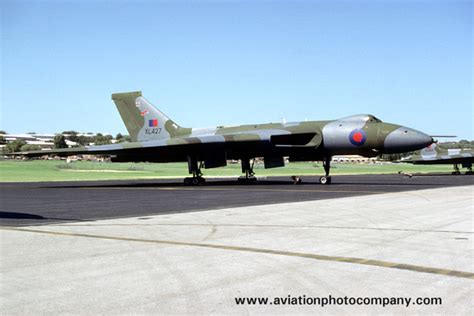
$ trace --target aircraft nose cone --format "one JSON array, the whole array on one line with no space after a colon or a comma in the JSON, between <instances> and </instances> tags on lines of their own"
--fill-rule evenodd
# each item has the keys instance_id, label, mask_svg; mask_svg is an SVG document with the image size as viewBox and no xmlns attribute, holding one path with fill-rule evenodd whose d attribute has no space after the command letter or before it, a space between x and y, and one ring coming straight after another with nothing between
<instances>
[{"instance_id":1,"label":"aircraft nose cone","mask_svg":"<svg viewBox=\"0 0 474 316\"><path fill-rule=\"evenodd\" d=\"M401 127L393 131L387 135L384 141L384 148L386 152L391 153L405 152L417 150L421 149L433 143L432 137L421 132L413 129L401 126Z\"/></svg>"}]
</instances>

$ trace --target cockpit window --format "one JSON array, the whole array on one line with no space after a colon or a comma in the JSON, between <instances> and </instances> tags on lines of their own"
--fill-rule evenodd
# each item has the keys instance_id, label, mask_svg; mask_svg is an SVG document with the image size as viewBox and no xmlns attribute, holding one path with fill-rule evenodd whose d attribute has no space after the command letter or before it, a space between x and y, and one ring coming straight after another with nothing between
<instances>
[{"instance_id":1,"label":"cockpit window","mask_svg":"<svg viewBox=\"0 0 474 316\"><path fill-rule=\"evenodd\" d=\"M355 115L347 117L340 119L340 121L361 121L365 122L378 123L382 122L381 120L372 115L366 114L363 114L359 115Z\"/></svg>"},{"instance_id":2,"label":"cockpit window","mask_svg":"<svg viewBox=\"0 0 474 316\"><path fill-rule=\"evenodd\" d=\"M369 121L371 122L378 123L382 122L381 120L376 117L372 115L369 115L369 119L370 117Z\"/></svg>"}]
</instances>

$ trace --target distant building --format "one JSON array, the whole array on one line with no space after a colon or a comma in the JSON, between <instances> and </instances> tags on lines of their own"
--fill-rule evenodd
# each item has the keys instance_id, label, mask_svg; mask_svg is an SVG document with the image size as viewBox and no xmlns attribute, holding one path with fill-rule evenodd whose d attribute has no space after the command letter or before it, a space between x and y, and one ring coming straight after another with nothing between
<instances>
[{"instance_id":1,"label":"distant building","mask_svg":"<svg viewBox=\"0 0 474 316\"><path fill-rule=\"evenodd\" d=\"M22 134L2 134L7 144L17 140L21 140L25 142L30 145L36 145L40 146L42 150L52 149L54 146L54 139L57 134L46 134L28 133L24 133L26 134L20 133ZM78 133L77 136L84 136L93 138L98 134L94 133ZM78 143L71 141L66 139L66 143L69 147L73 147L78 145ZM67 137L72 135L66 134L63 135ZM108 134L102 134L105 135L110 135Z\"/></svg>"},{"instance_id":2,"label":"distant building","mask_svg":"<svg viewBox=\"0 0 474 316\"><path fill-rule=\"evenodd\" d=\"M19 134L4 134L0 135L5 139L6 144L18 140L24 141L29 145L37 145L43 150L54 149L54 139L57 134L48 134L26 133L21 133ZM67 158L63 157L52 157L44 156L38 159L55 160L67 160L68 162L84 160L92 161L107 162L111 160L108 157L104 156L78 155L80 156L72 156ZM83 136L88 138L93 139L97 136L97 133L77 133L76 137L77 136ZM79 145L78 143L65 139L66 143L68 147L74 147ZM112 138L111 142L116 144L117 140L113 139ZM67 134L62 134L66 137L73 135L65 133ZM107 136L112 134L104 133L101 135ZM6 146L4 145L0 145L0 150ZM95 143L90 143L86 146L91 146ZM13 157L4 157L10 159Z\"/></svg>"},{"instance_id":3,"label":"distant building","mask_svg":"<svg viewBox=\"0 0 474 316\"><path fill-rule=\"evenodd\" d=\"M21 140L27 143L27 144L40 146L43 149L50 149L54 147L54 139L55 135L53 134L5 134L1 136L3 136L7 144L14 141L19 140Z\"/></svg>"},{"instance_id":4,"label":"distant building","mask_svg":"<svg viewBox=\"0 0 474 316\"><path fill-rule=\"evenodd\" d=\"M374 163L378 161L378 157L365 157L357 155L343 155L339 156L333 156L332 158L332 162L339 163Z\"/></svg>"}]
</instances>

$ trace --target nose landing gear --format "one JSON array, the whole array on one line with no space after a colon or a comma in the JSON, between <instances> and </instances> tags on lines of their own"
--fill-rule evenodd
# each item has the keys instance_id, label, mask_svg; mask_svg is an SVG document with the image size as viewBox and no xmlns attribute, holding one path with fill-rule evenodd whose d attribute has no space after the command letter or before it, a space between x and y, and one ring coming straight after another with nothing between
<instances>
[{"instance_id":1,"label":"nose landing gear","mask_svg":"<svg viewBox=\"0 0 474 316\"><path fill-rule=\"evenodd\" d=\"M330 165L331 157L326 157L323 162L323 166L325 171L325 176L321 176L319 180L320 184L327 185L327 184L331 184L331 176L329 176L330 169Z\"/></svg>"}]
</instances>

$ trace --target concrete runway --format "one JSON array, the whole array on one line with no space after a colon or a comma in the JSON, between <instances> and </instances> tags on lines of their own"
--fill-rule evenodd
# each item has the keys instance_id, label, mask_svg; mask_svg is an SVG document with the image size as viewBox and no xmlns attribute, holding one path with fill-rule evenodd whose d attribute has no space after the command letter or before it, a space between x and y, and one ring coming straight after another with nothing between
<instances>
[{"instance_id":1,"label":"concrete runway","mask_svg":"<svg viewBox=\"0 0 474 316\"><path fill-rule=\"evenodd\" d=\"M104 219L154 215L235 207L315 200L417 190L474 184L474 176L422 175L411 178L400 175L355 175L353 176L334 176L332 184L327 186L319 185L317 177L303 177L302 185L293 185L289 177L274 177L263 179L253 185L237 185L235 180L209 179L205 186L193 187L182 186L181 180L153 180L82 182L20 183L0 183L0 226L17 226L40 225L62 222L89 221Z\"/></svg>"},{"instance_id":2,"label":"concrete runway","mask_svg":"<svg viewBox=\"0 0 474 316\"><path fill-rule=\"evenodd\" d=\"M90 221L57 222L39 226L0 227L1 262L0 269L0 310L6 315L63 314L273 314L404 314L473 315L474 305L473 193L474 185L454 186L467 179L463 177L424 177L409 179L381 176L368 177L341 177L335 185L328 187L317 186L265 185L241 188L221 183L209 187L187 188L166 184L112 186L53 188L49 184L42 188L20 186L17 201L25 206L30 190L36 194L29 207L45 208L40 203L54 196L66 199L61 205L66 211L77 206L85 196L89 206L97 197L104 203L103 210L119 204L113 201L107 202L107 194L114 194L125 203L134 195L150 200L150 205L159 204L162 196L168 196L168 204L179 203L195 210L202 205L210 205L207 200L224 200L230 195L234 204L238 196L247 203L261 204L257 197L261 194L267 201L296 200L304 197L307 201L219 209ZM236 304L235 298L255 297L274 298L303 297L397 298L410 299L411 304L377 305L306 305ZM441 300L433 306L416 303L418 298ZM200 197L195 207L184 200L192 199L195 193ZM328 195L337 195L342 198L325 199ZM364 184L354 185L355 180L365 180ZM384 191L398 191L393 193L374 194ZM149 213L157 212L158 208L151 207ZM38 197L52 191L42 200ZM427 190L420 188L441 187Z\"/></svg>"}]
</instances>

